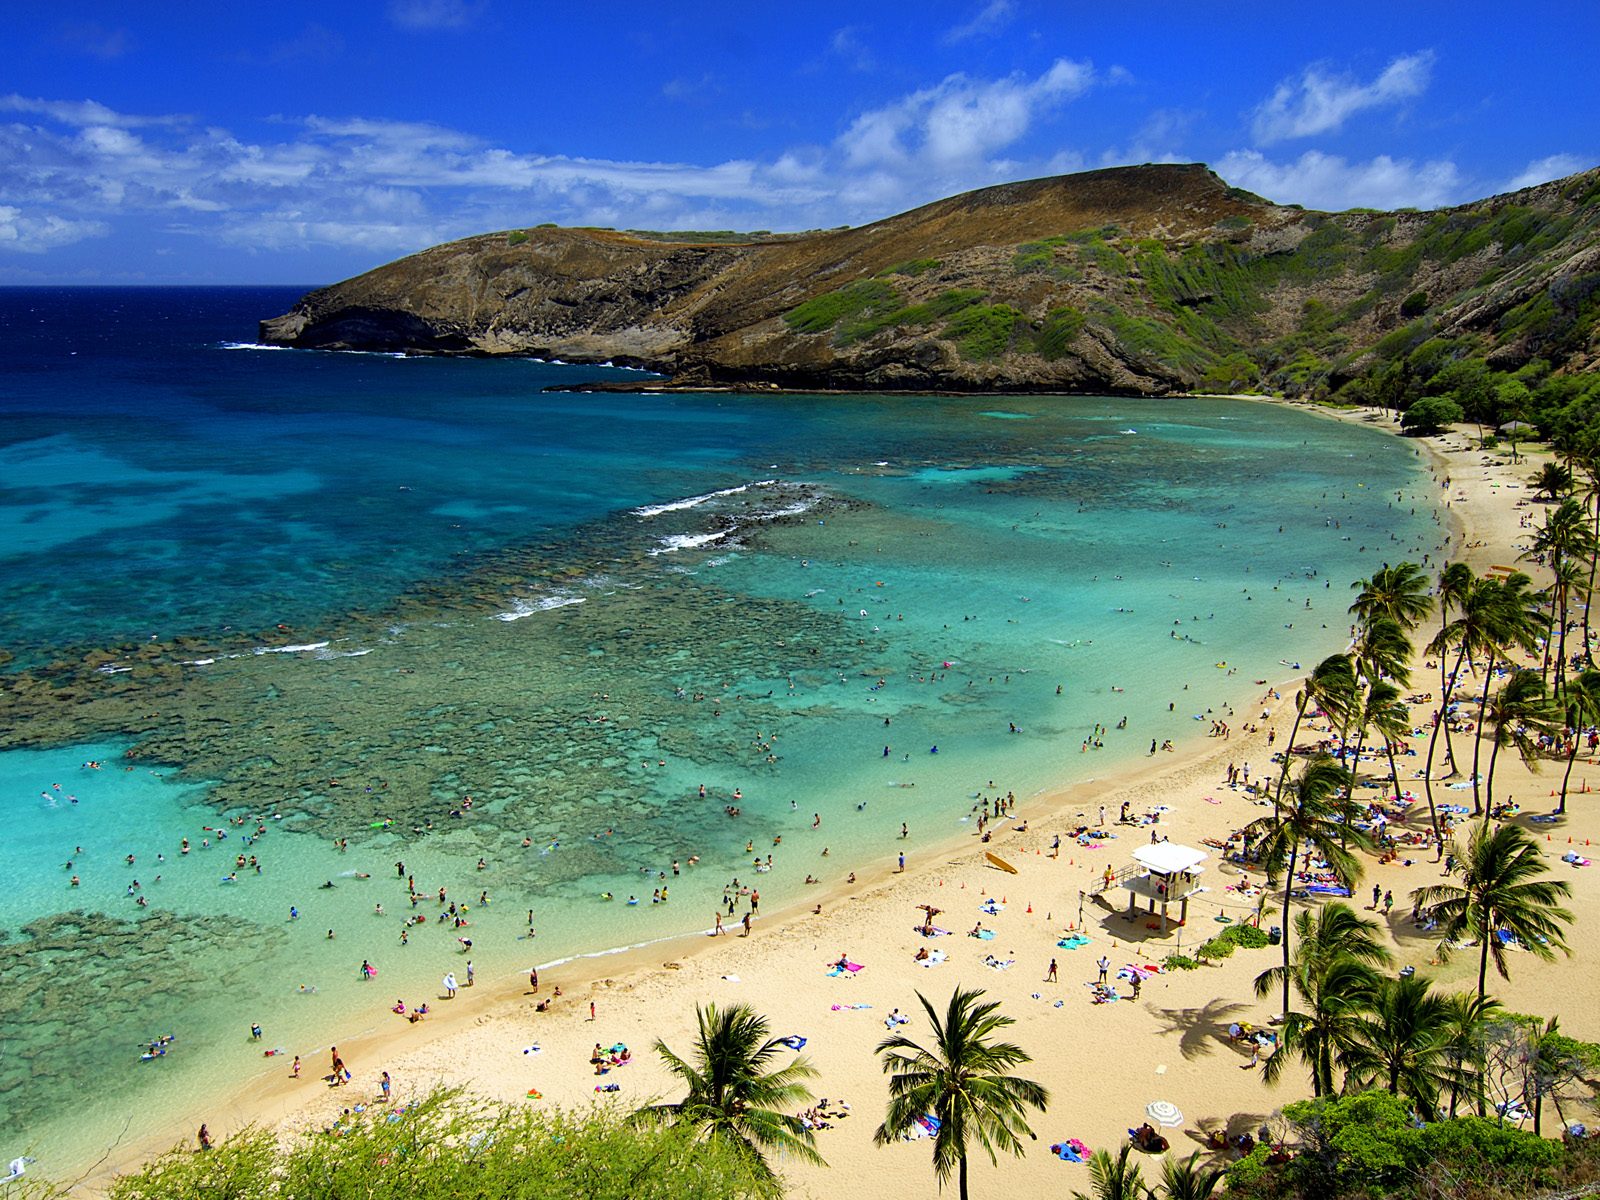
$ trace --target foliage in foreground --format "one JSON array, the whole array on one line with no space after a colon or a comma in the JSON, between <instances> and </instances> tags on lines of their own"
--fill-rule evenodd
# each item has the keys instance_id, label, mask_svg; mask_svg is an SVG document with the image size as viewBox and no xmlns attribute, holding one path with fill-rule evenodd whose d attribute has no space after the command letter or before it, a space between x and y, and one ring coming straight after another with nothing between
<instances>
[{"instance_id":1,"label":"foliage in foreground","mask_svg":"<svg viewBox=\"0 0 1600 1200\"><path fill-rule=\"evenodd\" d=\"M478 1197L510 1200L578 1196L599 1200L674 1200L686 1196L767 1197L779 1194L773 1183L753 1168L748 1158L722 1143L697 1141L692 1128L629 1124L625 1112L598 1105L588 1110L566 1111L469 1100L454 1091L438 1091L411 1105L395 1121L379 1106L341 1122L343 1133L314 1135L281 1148L269 1132L248 1128L201 1155L183 1146L114 1183L111 1200L312 1200L471 1200Z\"/></svg>"},{"instance_id":2,"label":"foliage in foreground","mask_svg":"<svg viewBox=\"0 0 1600 1200\"><path fill-rule=\"evenodd\" d=\"M1283 1116L1299 1149L1288 1162L1270 1162L1271 1148L1262 1145L1227 1170L1227 1195L1245 1200L1287 1200L1292 1197L1323 1198L1379 1194L1387 1196L1524 1196L1549 1189L1584 1182L1600 1175L1600 1155L1593 1141L1564 1145L1491 1119L1469 1116L1417 1125L1409 1103L1382 1090L1372 1090L1341 1097L1328 1097L1285 1105Z\"/></svg>"}]
</instances>

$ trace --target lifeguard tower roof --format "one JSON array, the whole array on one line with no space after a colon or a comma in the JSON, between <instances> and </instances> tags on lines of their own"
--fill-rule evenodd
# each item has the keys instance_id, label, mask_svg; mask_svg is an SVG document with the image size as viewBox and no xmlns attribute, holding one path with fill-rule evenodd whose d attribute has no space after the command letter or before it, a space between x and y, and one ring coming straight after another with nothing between
<instances>
[{"instance_id":1,"label":"lifeguard tower roof","mask_svg":"<svg viewBox=\"0 0 1600 1200\"><path fill-rule=\"evenodd\" d=\"M1164 875L1171 875L1193 870L1209 856L1206 852L1175 843L1163 842L1138 847L1132 851L1133 858L1149 871Z\"/></svg>"}]
</instances>

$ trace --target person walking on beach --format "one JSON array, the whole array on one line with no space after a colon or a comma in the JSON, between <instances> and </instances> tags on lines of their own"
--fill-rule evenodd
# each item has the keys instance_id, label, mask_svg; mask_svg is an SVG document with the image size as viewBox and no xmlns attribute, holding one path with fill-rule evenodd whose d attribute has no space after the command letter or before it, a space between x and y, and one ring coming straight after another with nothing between
<instances>
[{"instance_id":1,"label":"person walking on beach","mask_svg":"<svg viewBox=\"0 0 1600 1200\"><path fill-rule=\"evenodd\" d=\"M383 1102L389 1102L391 1098L391 1077L387 1071L383 1071L381 1075L380 1086Z\"/></svg>"},{"instance_id":2,"label":"person walking on beach","mask_svg":"<svg viewBox=\"0 0 1600 1200\"><path fill-rule=\"evenodd\" d=\"M1376 911L1380 905L1382 893L1382 889L1378 884L1374 884L1372 894L1372 901L1371 910Z\"/></svg>"},{"instance_id":3,"label":"person walking on beach","mask_svg":"<svg viewBox=\"0 0 1600 1200\"><path fill-rule=\"evenodd\" d=\"M596 1018L596 1008L595 1003L592 999L589 1003L589 1019L592 1023Z\"/></svg>"},{"instance_id":4,"label":"person walking on beach","mask_svg":"<svg viewBox=\"0 0 1600 1200\"><path fill-rule=\"evenodd\" d=\"M197 1138L200 1152L206 1152L212 1150L212 1139L206 1124L203 1122L198 1131Z\"/></svg>"},{"instance_id":5,"label":"person walking on beach","mask_svg":"<svg viewBox=\"0 0 1600 1200\"><path fill-rule=\"evenodd\" d=\"M1097 963L1099 973L1098 978L1098 983L1105 984L1107 981L1107 976L1110 964L1109 959L1103 954Z\"/></svg>"},{"instance_id":6,"label":"person walking on beach","mask_svg":"<svg viewBox=\"0 0 1600 1200\"><path fill-rule=\"evenodd\" d=\"M451 999L455 998L457 991L457 981L453 971L445 975L442 982L442 985L446 993L446 998Z\"/></svg>"},{"instance_id":7,"label":"person walking on beach","mask_svg":"<svg viewBox=\"0 0 1600 1200\"><path fill-rule=\"evenodd\" d=\"M898 872L904 873L905 868L905 855L902 851L898 856Z\"/></svg>"},{"instance_id":8,"label":"person walking on beach","mask_svg":"<svg viewBox=\"0 0 1600 1200\"><path fill-rule=\"evenodd\" d=\"M299 1079L301 1072L301 1060L299 1055L295 1055L291 1067L291 1078Z\"/></svg>"},{"instance_id":9,"label":"person walking on beach","mask_svg":"<svg viewBox=\"0 0 1600 1200\"><path fill-rule=\"evenodd\" d=\"M747 937L750 935L751 927L751 915L748 911L742 918L742 930L741 937Z\"/></svg>"},{"instance_id":10,"label":"person walking on beach","mask_svg":"<svg viewBox=\"0 0 1600 1200\"><path fill-rule=\"evenodd\" d=\"M539 984L537 967L535 966L530 968L529 979L531 991L536 994L538 992Z\"/></svg>"},{"instance_id":11,"label":"person walking on beach","mask_svg":"<svg viewBox=\"0 0 1600 1200\"><path fill-rule=\"evenodd\" d=\"M1058 967L1056 958L1051 958L1045 979L1046 982L1057 982L1057 973Z\"/></svg>"},{"instance_id":12,"label":"person walking on beach","mask_svg":"<svg viewBox=\"0 0 1600 1200\"><path fill-rule=\"evenodd\" d=\"M1103 804L1098 807L1098 824L1101 828L1105 825L1106 809Z\"/></svg>"},{"instance_id":13,"label":"person walking on beach","mask_svg":"<svg viewBox=\"0 0 1600 1200\"><path fill-rule=\"evenodd\" d=\"M466 964L466 986L471 987L474 985L475 977L475 971L472 961L468 960Z\"/></svg>"}]
</instances>

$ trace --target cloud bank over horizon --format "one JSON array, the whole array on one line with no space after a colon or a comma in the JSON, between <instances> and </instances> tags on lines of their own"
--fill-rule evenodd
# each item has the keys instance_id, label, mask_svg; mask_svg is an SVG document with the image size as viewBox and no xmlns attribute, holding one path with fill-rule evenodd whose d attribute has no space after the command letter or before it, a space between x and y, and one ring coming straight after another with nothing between
<instances>
[{"instance_id":1,"label":"cloud bank over horizon","mask_svg":"<svg viewBox=\"0 0 1600 1200\"><path fill-rule=\"evenodd\" d=\"M697 139L696 154L656 157L585 153L583 133L552 124L509 131L476 129L457 108L430 120L373 109L313 108L297 113L115 103L108 93L11 93L0 97L0 281L205 277L191 265L202 258L230 262L235 279L275 260L335 263L333 275L468 234L543 223L662 229L802 229L866 223L960 191L1017 179L1144 161L1207 161L1228 181L1278 202L1323 209L1445 206L1571 173L1588 165L1578 148L1517 157L1492 171L1462 161L1457 133L1423 139L1437 154L1381 148L1421 121L1452 57L1429 46L1394 54L1376 71L1318 59L1242 94L1236 110L1217 112L1208 97L1173 97L1151 78L1150 66L1060 53L1023 70L896 71L904 86L881 87L883 44L868 28L819 30L816 78L867 77L870 99L815 86L807 120L743 117L754 133ZM491 10L487 0L395 0L385 14L397 36L435 40L470 36ZM1029 18L1026 5L994 0L960 8L935 40L956 57L1014 36ZM731 90L715 72L653 83L658 105L723 120ZM143 40L99 32L84 56Z\"/></svg>"}]
</instances>

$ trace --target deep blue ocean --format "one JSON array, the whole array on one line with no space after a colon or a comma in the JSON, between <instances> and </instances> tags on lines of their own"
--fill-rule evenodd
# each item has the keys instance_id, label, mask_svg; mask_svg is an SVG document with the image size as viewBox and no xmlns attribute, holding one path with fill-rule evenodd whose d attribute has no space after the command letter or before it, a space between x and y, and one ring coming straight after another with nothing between
<instances>
[{"instance_id":1,"label":"deep blue ocean","mask_svg":"<svg viewBox=\"0 0 1600 1200\"><path fill-rule=\"evenodd\" d=\"M0 1119L0 1161L26 1149L61 1173L124 1138L150 1137L265 1065L247 1026L261 1020L273 1047L301 1055L387 1020L394 997L426 998L461 960L460 929L408 895L399 860L425 897L443 887L469 903L476 969L486 984L584 955L701 930L731 876L761 874L765 911L800 898L805 874L883 867L909 822L916 854L969 836L974 803L992 790L1026 799L1144 758L1155 740L1193 741L1220 714L1345 643L1350 583L1386 561L1434 552L1443 534L1413 448L1382 432L1261 403L1092 397L744 396L551 393L547 385L638 373L559 364L297 351L256 346L256 321L288 310L300 289L0 289ZM136 1047L170 1031L175 1050L143 1064ZM382 971L381 996L359 976L363 958ZM427 920L401 944L402 920Z\"/></svg>"}]
</instances>

